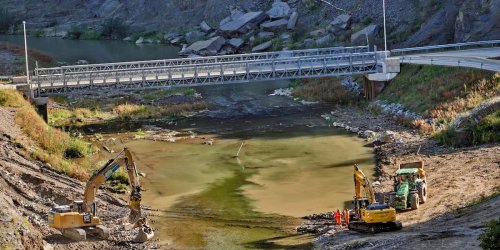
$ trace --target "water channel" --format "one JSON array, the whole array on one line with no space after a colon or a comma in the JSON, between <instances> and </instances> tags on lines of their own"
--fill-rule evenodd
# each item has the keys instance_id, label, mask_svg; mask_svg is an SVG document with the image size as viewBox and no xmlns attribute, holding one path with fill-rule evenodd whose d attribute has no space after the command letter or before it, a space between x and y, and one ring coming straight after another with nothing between
<instances>
[{"instance_id":1,"label":"water channel","mask_svg":"<svg viewBox=\"0 0 500 250\"><path fill-rule=\"evenodd\" d=\"M284 81L245 84L223 85L197 88L209 105L209 111L199 116L179 121L177 125L158 125L175 130L188 130L215 140L213 145L203 145L200 140L181 140L174 143L144 140L130 140L135 130L126 133L107 131L106 137L125 138L111 147L118 150L125 145L131 149L141 170L147 174L142 183L146 190L143 195L144 204L158 211L152 211L151 218L163 248L216 249L309 247L312 237L296 235L293 228L300 223L299 217L310 214L326 212L349 205L353 195L352 164L359 163L367 175L373 175L374 161L372 148L364 146L365 141L330 127L319 115L329 110L327 106L304 106L288 98L269 96L273 89L288 86ZM150 45L139 47L134 44L117 41L76 41L48 38L30 38L31 47L47 52L57 60L69 62L84 59L90 62L102 62L170 58L174 57L178 49L160 45ZM19 42L19 37L0 37L0 41ZM238 157L234 157L242 143L243 145Z\"/></svg>"}]
</instances>

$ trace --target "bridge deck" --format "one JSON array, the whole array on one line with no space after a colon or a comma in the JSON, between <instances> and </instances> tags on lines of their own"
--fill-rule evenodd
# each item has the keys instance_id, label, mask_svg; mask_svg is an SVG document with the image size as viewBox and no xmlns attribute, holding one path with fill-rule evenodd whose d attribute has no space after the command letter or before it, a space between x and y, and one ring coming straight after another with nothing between
<instances>
[{"instance_id":1,"label":"bridge deck","mask_svg":"<svg viewBox=\"0 0 500 250\"><path fill-rule=\"evenodd\" d=\"M100 64L41 69L37 69L34 81L37 96L42 96L61 93L90 92L123 89L146 89L179 86L189 86L269 80L359 74L364 74L377 72L377 52L365 52L368 47L352 47L350 48L336 48L237 55L230 56L141 62L132 62L113 64Z\"/></svg>"}]
</instances>

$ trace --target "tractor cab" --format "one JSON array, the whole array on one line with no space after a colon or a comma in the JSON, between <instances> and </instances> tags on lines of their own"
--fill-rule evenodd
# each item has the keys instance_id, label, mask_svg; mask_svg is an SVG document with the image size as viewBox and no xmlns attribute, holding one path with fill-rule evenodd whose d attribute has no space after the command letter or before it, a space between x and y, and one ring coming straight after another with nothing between
<instances>
[{"instance_id":1,"label":"tractor cab","mask_svg":"<svg viewBox=\"0 0 500 250\"><path fill-rule=\"evenodd\" d=\"M417 209L420 203L424 203L427 198L427 186L425 172L423 168L423 161L414 162L401 164L394 177L394 191L389 196L388 204L398 210L413 209Z\"/></svg>"}]
</instances>

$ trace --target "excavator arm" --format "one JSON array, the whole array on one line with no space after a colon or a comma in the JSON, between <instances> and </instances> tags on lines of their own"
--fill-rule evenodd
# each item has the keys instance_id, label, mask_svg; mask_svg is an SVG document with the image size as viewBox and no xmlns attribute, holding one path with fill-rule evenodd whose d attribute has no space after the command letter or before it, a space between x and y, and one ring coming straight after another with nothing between
<instances>
[{"instance_id":1,"label":"excavator arm","mask_svg":"<svg viewBox=\"0 0 500 250\"><path fill-rule=\"evenodd\" d=\"M354 172L355 192L356 198L359 199L365 197L367 198L370 204L374 203L376 202L375 195L374 191L369 180L368 179L361 170L360 170L358 165L354 165ZM364 197L362 194L361 187L363 187L363 190L365 193Z\"/></svg>"},{"instance_id":2,"label":"excavator arm","mask_svg":"<svg viewBox=\"0 0 500 250\"><path fill-rule=\"evenodd\" d=\"M111 159L100 169L91 176L88 182L84 193L83 208L83 212L87 212L92 213L95 217L96 213L95 196L96 192L101 185L108 179L121 167L125 169L128 175L130 185L132 190L129 199L129 206L131 210L129 221L132 224L136 224L142 217L140 204L141 198L141 189L139 179L138 170L131 153L126 147L112 159Z\"/></svg>"}]
</instances>

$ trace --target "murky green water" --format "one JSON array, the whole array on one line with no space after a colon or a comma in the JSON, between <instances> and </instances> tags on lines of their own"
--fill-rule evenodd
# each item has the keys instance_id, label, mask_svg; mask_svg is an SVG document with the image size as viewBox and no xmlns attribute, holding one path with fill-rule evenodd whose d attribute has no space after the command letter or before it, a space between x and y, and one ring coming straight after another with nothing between
<instances>
[{"instance_id":1,"label":"murky green water","mask_svg":"<svg viewBox=\"0 0 500 250\"><path fill-rule=\"evenodd\" d=\"M198 141L183 141L172 143L136 140L125 143L133 152L140 167L147 175L142 184L147 190L142 197L146 204L162 211L158 217L153 217L155 227L162 243L182 248L197 248L230 249L247 247L258 248L279 244L291 246L304 243L304 239L293 235L292 230L298 222L295 218L314 213L328 212L342 207L353 197L352 164L357 163L361 164L368 175L373 173L374 162L371 148L363 147L364 141L330 128L315 128L299 127L278 133L272 132L257 136L245 137L244 145L237 159L235 156L243 140L216 138L213 146L203 145Z\"/></svg>"}]
</instances>

